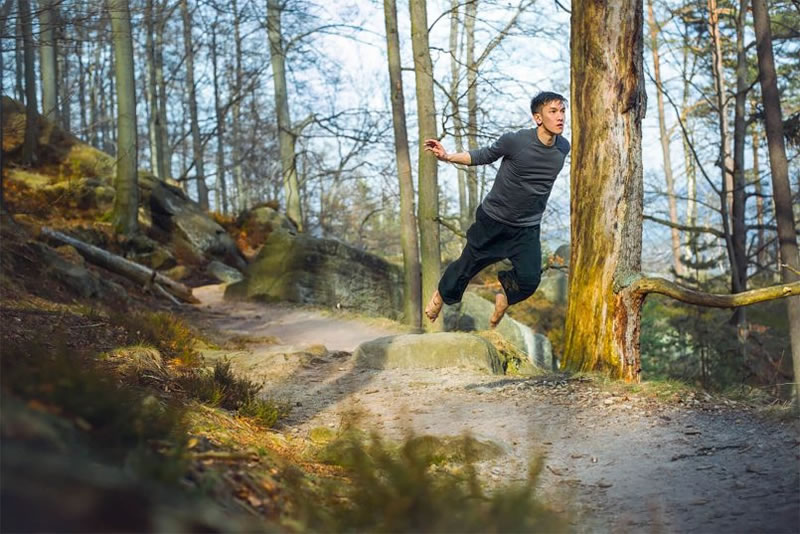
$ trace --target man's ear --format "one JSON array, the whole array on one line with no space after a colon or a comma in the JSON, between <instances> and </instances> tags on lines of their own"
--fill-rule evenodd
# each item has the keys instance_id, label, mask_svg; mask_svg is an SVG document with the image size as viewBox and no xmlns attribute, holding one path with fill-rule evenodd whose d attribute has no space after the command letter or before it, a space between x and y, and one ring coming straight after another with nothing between
<instances>
[{"instance_id":1,"label":"man's ear","mask_svg":"<svg viewBox=\"0 0 800 534\"><path fill-rule=\"evenodd\" d=\"M541 117L540 114L536 113L535 112L532 116L534 121L538 127L539 126L543 123L541 122L543 122Z\"/></svg>"}]
</instances>

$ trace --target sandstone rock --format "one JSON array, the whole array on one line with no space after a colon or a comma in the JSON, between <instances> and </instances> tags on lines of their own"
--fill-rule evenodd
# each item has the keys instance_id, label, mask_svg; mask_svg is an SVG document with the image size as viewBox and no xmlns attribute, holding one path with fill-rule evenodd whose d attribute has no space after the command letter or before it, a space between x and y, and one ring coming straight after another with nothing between
<instances>
[{"instance_id":1,"label":"sandstone rock","mask_svg":"<svg viewBox=\"0 0 800 534\"><path fill-rule=\"evenodd\" d=\"M549 269L543 272L540 284L536 292L536 297L542 297L551 302L557 304L567 304L568 276L564 271L555 269Z\"/></svg>"},{"instance_id":2,"label":"sandstone rock","mask_svg":"<svg viewBox=\"0 0 800 534\"><path fill-rule=\"evenodd\" d=\"M549 340L545 336L536 333L529 327L506 315L495 330L530 358L531 363L548 370L553 368L552 351ZM488 321L494 309L494 304L472 292L465 292L461 302L452 306L445 306L443 311L444 319L444 327L446 331L461 331L465 332L488 329Z\"/></svg>"},{"instance_id":3,"label":"sandstone rock","mask_svg":"<svg viewBox=\"0 0 800 534\"><path fill-rule=\"evenodd\" d=\"M451 332L416 335L411 334L383 337L360 344L354 353L354 358L357 366L376 369L415 368L430 368L435 369L457 367L474 369L494 374L503 374L503 368L497 352L491 343L476 335Z\"/></svg>"},{"instance_id":4,"label":"sandstone rock","mask_svg":"<svg viewBox=\"0 0 800 534\"><path fill-rule=\"evenodd\" d=\"M223 263L216 260L213 260L207 265L206 270L207 273L222 282L229 283L242 281L243 277L242 273L238 270Z\"/></svg>"},{"instance_id":5,"label":"sandstone rock","mask_svg":"<svg viewBox=\"0 0 800 534\"><path fill-rule=\"evenodd\" d=\"M293 235L297 234L297 228L286 216L269 206L263 205L254 208L240 215L237 221L237 225L244 229L249 234L255 231L263 232L265 236L272 231L286 231Z\"/></svg>"},{"instance_id":6,"label":"sandstone rock","mask_svg":"<svg viewBox=\"0 0 800 534\"><path fill-rule=\"evenodd\" d=\"M295 236L287 232L272 232L258 255L248 267L243 280L226 288L225 298L248 298L271 301L281 301L328 306L353 310L358 312L395 318L400 316L402 308L402 269L378 257L330 239L317 239L304 234Z\"/></svg>"}]
</instances>

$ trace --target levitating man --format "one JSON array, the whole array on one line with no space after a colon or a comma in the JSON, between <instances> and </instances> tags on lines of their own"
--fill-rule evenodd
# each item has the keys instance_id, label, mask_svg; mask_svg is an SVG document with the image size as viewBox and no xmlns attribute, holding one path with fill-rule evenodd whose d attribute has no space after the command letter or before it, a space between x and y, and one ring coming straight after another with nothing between
<instances>
[{"instance_id":1,"label":"levitating man","mask_svg":"<svg viewBox=\"0 0 800 534\"><path fill-rule=\"evenodd\" d=\"M565 97L553 92L541 92L531 100L531 111L536 127L503 134L490 146L467 152L448 154L441 143L434 139L425 140L425 148L441 161L465 165L486 165L503 158L491 190L476 210L475 221L467 231L467 242L460 257L446 269L435 292L426 307L425 313L431 322L436 320L444 303L451 305L460 301L469 281L485 267L507 258L512 262L512 270L497 273L502 288L495 298L495 308L489 322L490 328L496 328L509 306L525 299L534 293L540 282L541 266L540 222L555 179L563 166L571 145L562 136L565 118Z\"/></svg>"}]
</instances>

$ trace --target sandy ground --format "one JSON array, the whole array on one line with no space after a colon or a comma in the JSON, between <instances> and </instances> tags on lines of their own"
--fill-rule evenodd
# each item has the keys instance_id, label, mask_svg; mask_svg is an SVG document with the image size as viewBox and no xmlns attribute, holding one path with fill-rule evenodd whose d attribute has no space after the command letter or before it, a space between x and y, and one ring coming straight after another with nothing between
<instances>
[{"instance_id":1,"label":"sandy ground","mask_svg":"<svg viewBox=\"0 0 800 534\"><path fill-rule=\"evenodd\" d=\"M293 410L281 431L303 436L318 427L338 428L357 413L360 427L377 430L388 438L401 438L409 433L451 436L468 433L479 439L495 441L506 453L479 466L485 477L499 484L525 480L529 458L541 453L546 461L539 483L541 495L569 517L575 532L800 533L800 438L797 424L768 419L735 402L702 394L667 403L632 393L618 398L589 381L572 380L560 375L527 379L511 379L458 370L370 370L354 367L351 352L360 342L398 331L387 326L283 305L223 302L219 285L194 290L202 302L188 316L193 323L217 335L252 339L242 350L224 351L244 373L265 382L267 395L291 401Z\"/></svg>"}]
</instances>

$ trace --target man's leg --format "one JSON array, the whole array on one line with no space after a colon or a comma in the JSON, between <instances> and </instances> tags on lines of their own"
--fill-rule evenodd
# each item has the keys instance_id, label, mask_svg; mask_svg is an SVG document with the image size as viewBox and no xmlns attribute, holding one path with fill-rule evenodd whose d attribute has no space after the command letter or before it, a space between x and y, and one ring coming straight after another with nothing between
<instances>
[{"instance_id":1,"label":"man's leg","mask_svg":"<svg viewBox=\"0 0 800 534\"><path fill-rule=\"evenodd\" d=\"M502 226L488 217L479 206L476 215L476 220L469 228L467 234L467 242L459 258L448 266L439 282L438 289L434 293L425 309L425 313L431 322L436 320L444 303L451 305L460 301L465 290L471 279L487 266L503 258L494 250L497 246L499 234L502 230Z\"/></svg>"},{"instance_id":2,"label":"man's leg","mask_svg":"<svg viewBox=\"0 0 800 534\"><path fill-rule=\"evenodd\" d=\"M490 319L490 327L494 328L502 319L508 307L527 298L533 294L539 285L541 274L540 226L520 228L509 244L509 257L513 266L512 270L499 272L498 277L503 291L496 296L494 313Z\"/></svg>"}]
</instances>

